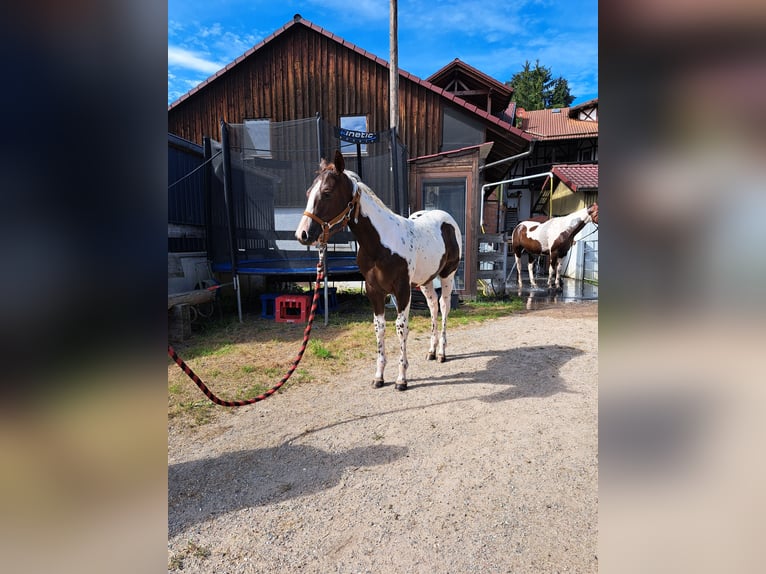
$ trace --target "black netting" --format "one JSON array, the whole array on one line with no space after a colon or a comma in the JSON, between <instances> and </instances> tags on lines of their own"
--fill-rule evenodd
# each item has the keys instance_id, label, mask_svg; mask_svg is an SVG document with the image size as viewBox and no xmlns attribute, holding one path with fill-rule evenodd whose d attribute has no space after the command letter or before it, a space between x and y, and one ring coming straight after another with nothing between
<instances>
[{"instance_id":1,"label":"black netting","mask_svg":"<svg viewBox=\"0 0 766 574\"><path fill-rule=\"evenodd\" d=\"M306 204L306 191L314 180L322 156L331 161L341 144L335 133L335 127L317 118L285 122L252 121L241 124L227 124L227 137L231 167L231 206L228 213L224 195L224 154L214 155L222 149L222 143L212 140L210 190L210 231L209 256L215 264L230 262L231 252L227 212L234 223L233 236L238 267L266 259L302 259L310 249L299 244L293 236ZM346 168L361 174L362 178L391 209L404 215L408 214L406 180L406 150L398 141L392 149L390 132L380 132L378 142L366 144L360 167L354 143L344 155ZM355 245L352 235L347 231L336 235L330 251L355 254Z\"/></svg>"}]
</instances>

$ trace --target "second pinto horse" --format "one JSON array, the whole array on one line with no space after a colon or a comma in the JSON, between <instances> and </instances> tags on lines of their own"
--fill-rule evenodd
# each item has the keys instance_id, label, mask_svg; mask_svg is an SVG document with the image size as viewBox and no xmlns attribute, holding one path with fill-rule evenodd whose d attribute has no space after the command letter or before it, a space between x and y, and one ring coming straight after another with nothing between
<instances>
[{"instance_id":1,"label":"second pinto horse","mask_svg":"<svg viewBox=\"0 0 766 574\"><path fill-rule=\"evenodd\" d=\"M518 224L512 233L512 250L515 256L519 288L522 284L522 276L520 256L523 252L527 252L529 257L528 268L530 283L536 287L533 269L533 256L548 255L550 259L549 264L548 287L560 288L560 271L562 258L567 254L573 243L574 238L590 220L598 224L598 205L594 204L565 216L555 217L544 222L530 221L524 221Z\"/></svg>"}]
</instances>

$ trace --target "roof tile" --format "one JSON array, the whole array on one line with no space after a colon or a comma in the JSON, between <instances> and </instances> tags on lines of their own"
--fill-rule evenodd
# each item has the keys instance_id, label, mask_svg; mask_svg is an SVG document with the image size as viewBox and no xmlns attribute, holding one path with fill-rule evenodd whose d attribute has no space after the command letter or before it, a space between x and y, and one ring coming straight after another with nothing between
<instances>
[{"instance_id":1,"label":"roof tile","mask_svg":"<svg viewBox=\"0 0 766 574\"><path fill-rule=\"evenodd\" d=\"M558 113L551 109L518 112L522 120L522 130L542 140L547 140L581 138L598 136L598 121L587 121L570 118L568 114L570 108L558 108Z\"/></svg>"},{"instance_id":2,"label":"roof tile","mask_svg":"<svg viewBox=\"0 0 766 574\"><path fill-rule=\"evenodd\" d=\"M583 191L598 190L598 164L558 164L551 167L551 172L570 188L574 191Z\"/></svg>"}]
</instances>

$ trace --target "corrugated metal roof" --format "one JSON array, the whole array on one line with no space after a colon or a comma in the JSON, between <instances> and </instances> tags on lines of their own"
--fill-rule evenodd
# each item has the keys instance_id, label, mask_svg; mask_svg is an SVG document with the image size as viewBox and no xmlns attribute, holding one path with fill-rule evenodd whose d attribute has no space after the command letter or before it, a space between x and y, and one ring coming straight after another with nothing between
<instances>
[{"instance_id":1,"label":"corrugated metal roof","mask_svg":"<svg viewBox=\"0 0 766 574\"><path fill-rule=\"evenodd\" d=\"M559 164L552 167L551 172L572 190L581 192L598 190L598 164ZM546 177L546 184L548 180Z\"/></svg>"},{"instance_id":2,"label":"corrugated metal roof","mask_svg":"<svg viewBox=\"0 0 766 574\"><path fill-rule=\"evenodd\" d=\"M549 109L530 111L518 109L517 113L522 119L522 130L542 140L566 139L592 137L598 136L598 121L586 121L570 118L569 113L570 108L565 108Z\"/></svg>"}]
</instances>

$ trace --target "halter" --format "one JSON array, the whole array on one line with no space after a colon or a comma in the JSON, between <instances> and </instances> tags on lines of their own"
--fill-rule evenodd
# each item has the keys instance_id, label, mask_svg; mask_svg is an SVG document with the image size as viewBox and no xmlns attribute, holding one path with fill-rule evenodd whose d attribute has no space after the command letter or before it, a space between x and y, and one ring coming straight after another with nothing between
<instances>
[{"instance_id":1,"label":"halter","mask_svg":"<svg viewBox=\"0 0 766 574\"><path fill-rule=\"evenodd\" d=\"M357 182L354 178L349 177L353 185L352 199L347 205L335 218L328 222L322 220L314 214L308 211L302 213L307 216L319 224L322 228L322 232L317 241L322 245L326 245L332 235L339 231L351 220L351 212L354 211L354 222L357 223L360 206L360 194Z\"/></svg>"}]
</instances>

